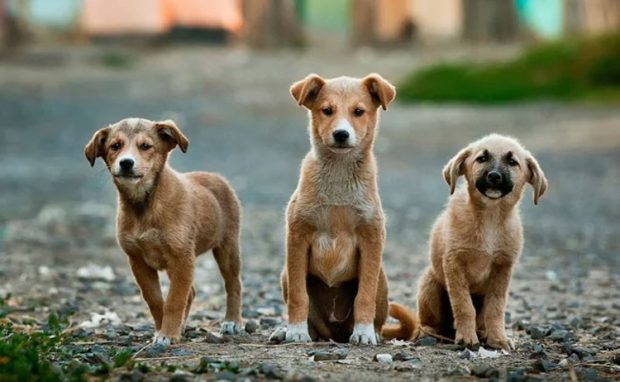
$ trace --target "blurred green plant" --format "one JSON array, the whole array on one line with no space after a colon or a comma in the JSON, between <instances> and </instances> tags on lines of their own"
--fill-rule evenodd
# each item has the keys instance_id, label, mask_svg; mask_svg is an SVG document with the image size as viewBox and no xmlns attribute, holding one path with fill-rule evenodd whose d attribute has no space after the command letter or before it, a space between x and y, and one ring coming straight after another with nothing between
<instances>
[{"instance_id":1,"label":"blurred green plant","mask_svg":"<svg viewBox=\"0 0 620 382\"><path fill-rule=\"evenodd\" d=\"M428 67L414 72L405 79L399 88L399 99L404 102L419 101L445 102L450 101L476 103L499 103L538 99L550 99L573 100L577 99L620 100L620 33L596 38L563 41L543 44L529 49L513 60L488 64L471 63L441 64Z\"/></svg>"},{"instance_id":2,"label":"blurred green plant","mask_svg":"<svg viewBox=\"0 0 620 382\"><path fill-rule=\"evenodd\" d=\"M108 68L115 69L130 69L135 63L135 57L127 53L119 52L108 52L100 55L100 61L103 66Z\"/></svg>"}]
</instances>

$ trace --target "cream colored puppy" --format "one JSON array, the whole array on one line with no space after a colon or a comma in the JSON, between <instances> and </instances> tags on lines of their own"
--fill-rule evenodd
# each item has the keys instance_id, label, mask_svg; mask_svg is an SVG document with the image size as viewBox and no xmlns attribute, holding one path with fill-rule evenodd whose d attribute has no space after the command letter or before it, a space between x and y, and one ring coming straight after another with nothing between
<instances>
[{"instance_id":1,"label":"cream colored puppy","mask_svg":"<svg viewBox=\"0 0 620 382\"><path fill-rule=\"evenodd\" d=\"M418 314L422 332L433 333L451 337L457 342L472 347L478 345L480 336L491 347L510 349L510 343L505 333L504 312L513 267L521 253L523 245L522 225L518 207L525 185L529 183L533 187L535 205L547 189L547 180L536 159L513 138L492 134L470 144L449 161L443 171L444 178L449 185L452 195L446 208L438 218L432 230L430 248L431 266L427 268L420 282L418 298ZM455 191L457 178L463 175L467 183Z\"/></svg>"}]
</instances>

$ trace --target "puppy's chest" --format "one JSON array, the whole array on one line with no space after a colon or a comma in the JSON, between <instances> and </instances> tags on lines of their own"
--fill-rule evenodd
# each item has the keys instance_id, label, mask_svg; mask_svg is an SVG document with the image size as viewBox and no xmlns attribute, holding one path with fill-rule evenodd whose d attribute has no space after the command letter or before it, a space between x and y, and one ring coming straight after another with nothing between
<instances>
[{"instance_id":1,"label":"puppy's chest","mask_svg":"<svg viewBox=\"0 0 620 382\"><path fill-rule=\"evenodd\" d=\"M335 286L342 282L350 280L357 276L358 244L359 238L355 229L362 219L352 207L325 207L318 210L315 217L316 229L311 238L311 249L309 265L309 272L319 277L329 286Z\"/></svg>"},{"instance_id":2,"label":"puppy's chest","mask_svg":"<svg viewBox=\"0 0 620 382\"><path fill-rule=\"evenodd\" d=\"M133 230L118 233L118 239L121 246L128 254L141 256L144 261L151 267L158 270L162 270L167 268L167 259L166 254L171 250L166 238L168 234L160 229L152 228L148 228L143 230Z\"/></svg>"}]
</instances>

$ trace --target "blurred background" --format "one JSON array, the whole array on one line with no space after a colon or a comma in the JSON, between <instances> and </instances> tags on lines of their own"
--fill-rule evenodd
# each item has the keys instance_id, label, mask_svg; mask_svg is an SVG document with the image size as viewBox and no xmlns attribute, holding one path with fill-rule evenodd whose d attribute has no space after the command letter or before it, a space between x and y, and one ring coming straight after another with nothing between
<instances>
[{"instance_id":1,"label":"blurred background","mask_svg":"<svg viewBox=\"0 0 620 382\"><path fill-rule=\"evenodd\" d=\"M383 114L377 145L380 190L388 220L388 241L384 257L394 299L415 307L415 283L427 261L427 237L432 223L448 198L448 189L441 176L441 168L457 150L485 134L497 132L516 136L536 155L551 184L548 192L534 208L529 189L522 204L527 244L512 288L529 297L525 309L516 298L511 303L513 318L529 314L546 314L542 304L556 306L556 310L587 312L590 304L618 301L620 223L620 0L24 0L0 0L0 295L13 294L12 305L31 305L33 316L71 302L79 318L107 309L116 310L124 321L149 321L114 236L115 188L101 160L91 169L82 151L95 130L129 116L175 120L191 141L188 153L173 152L172 165L181 171L204 170L220 172L231 180L244 206L243 243L246 317L270 315L281 319L282 307L277 276L283 264L283 210L297 183L299 163L309 147L306 112L295 105L288 92L289 85L313 71L326 77L380 73L397 87L397 101ZM210 256L204 256L197 271L198 317L221 318L223 300L222 282ZM577 305L564 305L573 297ZM608 315L618 317L610 305Z\"/></svg>"}]
</instances>

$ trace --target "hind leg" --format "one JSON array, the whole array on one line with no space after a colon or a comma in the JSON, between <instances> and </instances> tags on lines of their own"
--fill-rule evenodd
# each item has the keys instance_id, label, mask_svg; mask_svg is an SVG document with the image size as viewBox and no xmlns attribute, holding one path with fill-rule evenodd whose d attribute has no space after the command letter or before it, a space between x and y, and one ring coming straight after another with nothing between
<instances>
[{"instance_id":1,"label":"hind leg","mask_svg":"<svg viewBox=\"0 0 620 382\"><path fill-rule=\"evenodd\" d=\"M188 298L187 304L185 308L183 321L185 326L185 324L189 316L192 304L195 297L196 293L195 287L192 285Z\"/></svg>"},{"instance_id":2,"label":"hind leg","mask_svg":"<svg viewBox=\"0 0 620 382\"><path fill-rule=\"evenodd\" d=\"M242 328L241 307L242 282L241 279L241 260L238 240L235 236L235 239L228 242L219 247L213 249L214 256L224 280L227 299L225 319L220 330L222 334L239 334Z\"/></svg>"},{"instance_id":3,"label":"hind leg","mask_svg":"<svg viewBox=\"0 0 620 382\"><path fill-rule=\"evenodd\" d=\"M441 334L443 326L443 315L444 311L442 295L446 292L443 286L436 280L430 267L426 269L420 281L418 291L418 312L420 323L420 328L421 334L425 333L434 334Z\"/></svg>"}]
</instances>

